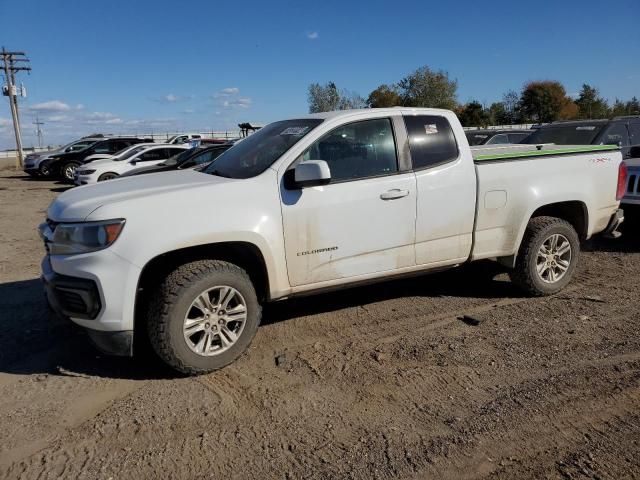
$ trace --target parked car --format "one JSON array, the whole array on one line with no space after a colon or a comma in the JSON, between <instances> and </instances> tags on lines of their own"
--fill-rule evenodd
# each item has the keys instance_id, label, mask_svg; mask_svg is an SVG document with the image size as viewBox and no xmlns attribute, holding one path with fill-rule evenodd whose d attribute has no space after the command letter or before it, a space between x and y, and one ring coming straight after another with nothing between
<instances>
[{"instance_id":1,"label":"parked car","mask_svg":"<svg viewBox=\"0 0 640 480\"><path fill-rule=\"evenodd\" d=\"M552 143L558 145L615 145L620 147L624 159L631 158L631 146L640 146L640 116L622 116L611 119L568 121L555 122L542 126L536 130L522 143L531 144L541 144Z\"/></svg>"},{"instance_id":2,"label":"parked car","mask_svg":"<svg viewBox=\"0 0 640 480\"><path fill-rule=\"evenodd\" d=\"M494 258L509 269L512 281L529 295L550 295L563 289L570 282L579 259L580 241L599 233L613 234L622 220L619 205L626 183L625 167L617 146L587 146L570 149L551 146L516 149L508 158L508 147L472 151L467 145L463 128L453 112L437 109L387 108L320 113L272 123L236 144L202 171L193 170L131 177L64 192L52 202L40 230L47 252L42 265L47 296L54 309L86 329L102 351L131 356L135 332L146 332L156 353L170 366L189 375L209 372L231 363L248 348L261 320L261 305L266 302L457 266L470 261Z\"/></svg>"},{"instance_id":3,"label":"parked car","mask_svg":"<svg viewBox=\"0 0 640 480\"><path fill-rule=\"evenodd\" d=\"M165 143L170 144L180 144L187 143L192 140L195 139L200 139L202 138L200 134L181 134L177 135L174 135L169 138Z\"/></svg>"},{"instance_id":4,"label":"parked car","mask_svg":"<svg viewBox=\"0 0 640 480\"><path fill-rule=\"evenodd\" d=\"M70 182L74 182L75 172L76 168L83 164L85 159L89 156L95 154L112 154L120 151L132 145L136 144L149 142L148 139L129 137L106 137L82 149L53 155L49 164L49 168L65 181Z\"/></svg>"},{"instance_id":5,"label":"parked car","mask_svg":"<svg viewBox=\"0 0 640 480\"><path fill-rule=\"evenodd\" d=\"M156 165L163 162L169 158L190 148L185 145L153 144L151 145L145 144L129 149L125 155L111 159L100 159L77 168L74 181L76 185L85 185L114 179L125 173L134 169L138 166L147 166Z\"/></svg>"},{"instance_id":6,"label":"parked car","mask_svg":"<svg viewBox=\"0 0 640 480\"><path fill-rule=\"evenodd\" d=\"M138 148L136 147L159 145L158 143L152 142L148 142L144 143L137 143L129 146L119 151L112 154L105 154L103 153L90 155L83 159L83 164L90 163L97 160L108 159L115 160L121 158L130 154L131 150Z\"/></svg>"},{"instance_id":7,"label":"parked car","mask_svg":"<svg viewBox=\"0 0 640 480\"><path fill-rule=\"evenodd\" d=\"M83 138L75 141L56 149L50 151L28 154L25 158L23 169L26 173L33 177L50 177L53 173L50 167L50 163L54 155L72 152L82 150L91 146L102 138L98 138L84 137Z\"/></svg>"},{"instance_id":8,"label":"parked car","mask_svg":"<svg viewBox=\"0 0 640 480\"><path fill-rule=\"evenodd\" d=\"M222 145L216 145L196 148L179 153L170 158L165 161L153 166L145 166L134 169L121 175L121 177L125 177L143 174L175 170L180 170L203 167L215 159L224 152L233 146L233 144L226 144Z\"/></svg>"},{"instance_id":9,"label":"parked car","mask_svg":"<svg viewBox=\"0 0 640 480\"><path fill-rule=\"evenodd\" d=\"M519 129L481 129L477 130L467 130L465 133L470 146L488 145L495 144L519 144L531 134L533 130Z\"/></svg>"}]
</instances>

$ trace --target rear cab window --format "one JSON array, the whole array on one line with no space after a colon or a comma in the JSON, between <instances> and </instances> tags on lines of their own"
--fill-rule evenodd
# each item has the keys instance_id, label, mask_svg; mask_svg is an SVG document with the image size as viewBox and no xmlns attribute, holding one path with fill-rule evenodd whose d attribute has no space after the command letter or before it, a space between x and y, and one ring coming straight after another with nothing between
<instances>
[{"instance_id":1,"label":"rear cab window","mask_svg":"<svg viewBox=\"0 0 640 480\"><path fill-rule=\"evenodd\" d=\"M412 161L413 169L417 170L434 167L455 160L458 156L459 152L455 136L450 124L447 119L441 116L433 115L416 115L414 116L404 116L404 120L409 138L409 145Z\"/></svg>"}]
</instances>

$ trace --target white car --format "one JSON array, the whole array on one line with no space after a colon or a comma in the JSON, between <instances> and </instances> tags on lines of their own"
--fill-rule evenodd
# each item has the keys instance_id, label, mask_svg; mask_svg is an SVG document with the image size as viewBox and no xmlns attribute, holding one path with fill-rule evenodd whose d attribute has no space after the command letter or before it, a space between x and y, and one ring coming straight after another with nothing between
<instances>
[{"instance_id":1,"label":"white car","mask_svg":"<svg viewBox=\"0 0 640 480\"><path fill-rule=\"evenodd\" d=\"M139 147L148 146L158 145L160 144L151 142L149 143L140 143L129 146L117 152L112 154L106 153L99 153L90 155L86 157L83 161L83 163L89 163L93 162L97 160L108 159L119 159L126 155L129 155L131 151Z\"/></svg>"},{"instance_id":2,"label":"white car","mask_svg":"<svg viewBox=\"0 0 640 480\"><path fill-rule=\"evenodd\" d=\"M383 108L320 113L271 123L228 150L201 171L190 170L136 176L64 192L48 207L47 220L39 228L47 250L41 269L51 307L84 328L100 348L113 354L132 355L135 335L146 334L154 349L168 365L193 375L218 369L237 359L249 346L261 321L262 303L407 275L451 268L476 260L496 259L509 270L513 283L530 295L551 295L568 285L578 264L581 241L601 232L613 236L623 219L619 205L627 184L626 169L618 146L539 146L471 150L455 113L441 109Z\"/></svg>"},{"instance_id":3,"label":"white car","mask_svg":"<svg viewBox=\"0 0 640 480\"><path fill-rule=\"evenodd\" d=\"M75 185L86 185L116 178L125 173L140 167L156 165L181 152L190 148L185 145L174 145L153 144L149 145L136 146L128 150L127 154L111 159L102 159L96 160L77 169L75 176Z\"/></svg>"}]
</instances>

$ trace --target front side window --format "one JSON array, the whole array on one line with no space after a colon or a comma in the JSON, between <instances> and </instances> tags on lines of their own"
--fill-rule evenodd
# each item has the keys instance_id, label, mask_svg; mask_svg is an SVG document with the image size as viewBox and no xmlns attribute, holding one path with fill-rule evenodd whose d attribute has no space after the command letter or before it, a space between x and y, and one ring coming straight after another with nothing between
<instances>
[{"instance_id":1,"label":"front side window","mask_svg":"<svg viewBox=\"0 0 640 480\"><path fill-rule=\"evenodd\" d=\"M417 115L415 116L405 116L404 119L409 139L409 143L412 160L413 168L418 169L427 168L435 166L454 160L458 157L458 149L454 134L447 119L441 116L429 115Z\"/></svg>"},{"instance_id":2,"label":"front side window","mask_svg":"<svg viewBox=\"0 0 640 480\"><path fill-rule=\"evenodd\" d=\"M164 158L163 153L165 149L152 149L154 150L149 150L142 153L138 156L136 160L140 162L161 160Z\"/></svg>"},{"instance_id":3,"label":"front side window","mask_svg":"<svg viewBox=\"0 0 640 480\"><path fill-rule=\"evenodd\" d=\"M93 153L98 154L103 154L110 153L110 142L106 141L102 141L104 142L100 142L94 146L93 151Z\"/></svg>"},{"instance_id":4,"label":"front side window","mask_svg":"<svg viewBox=\"0 0 640 480\"><path fill-rule=\"evenodd\" d=\"M485 133L478 133L470 131L469 130L466 134L467 139L470 146L475 146L482 145L487 139L489 135Z\"/></svg>"},{"instance_id":5,"label":"front side window","mask_svg":"<svg viewBox=\"0 0 640 480\"><path fill-rule=\"evenodd\" d=\"M308 118L307 119L289 120L275 122L266 126L239 142L219 156L216 160L201 172L234 179L243 179L255 177L263 172L323 121L322 119Z\"/></svg>"},{"instance_id":6,"label":"front side window","mask_svg":"<svg viewBox=\"0 0 640 480\"><path fill-rule=\"evenodd\" d=\"M495 135L485 143L490 144L508 144L509 140L507 134L499 134Z\"/></svg>"},{"instance_id":7,"label":"front side window","mask_svg":"<svg viewBox=\"0 0 640 480\"><path fill-rule=\"evenodd\" d=\"M384 118L351 123L340 127L325 135L311 145L302 155L302 161L313 160L325 160L330 168L332 182L350 180L390 174L398 171L395 143L390 119Z\"/></svg>"},{"instance_id":8,"label":"front side window","mask_svg":"<svg viewBox=\"0 0 640 480\"><path fill-rule=\"evenodd\" d=\"M530 135L530 133L509 133L508 136L510 145L511 144L518 144L520 143Z\"/></svg>"}]
</instances>

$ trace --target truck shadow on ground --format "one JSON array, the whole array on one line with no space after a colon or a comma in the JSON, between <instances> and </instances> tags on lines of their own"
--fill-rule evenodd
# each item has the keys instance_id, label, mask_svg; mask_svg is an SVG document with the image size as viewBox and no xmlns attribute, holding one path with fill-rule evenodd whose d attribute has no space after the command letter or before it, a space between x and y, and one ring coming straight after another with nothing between
<instances>
[{"instance_id":1,"label":"truck shadow on ground","mask_svg":"<svg viewBox=\"0 0 640 480\"><path fill-rule=\"evenodd\" d=\"M181 376L163 365L152 352L148 345L137 344L140 354L133 358L126 358L103 355L93 347L84 331L70 322L59 318L48 308L39 278L0 284L0 374L21 375L34 375L38 374L142 380L175 378ZM300 316L334 311L355 306L410 296L434 297L438 296L492 298L517 297L521 295L507 280L494 280L495 276L503 272L496 263L480 262L455 271L419 276L360 287L267 305L264 312L263 324L272 324Z\"/></svg>"},{"instance_id":2,"label":"truck shadow on ground","mask_svg":"<svg viewBox=\"0 0 640 480\"><path fill-rule=\"evenodd\" d=\"M620 229L622 236L617 239L608 239L601 236L596 236L589 241L583 246L583 250L589 252L628 253L640 252L640 215L625 214L626 219Z\"/></svg>"}]
</instances>

